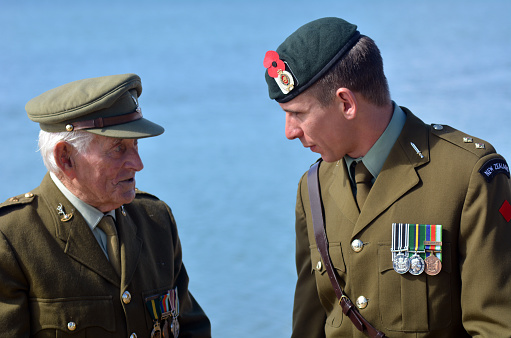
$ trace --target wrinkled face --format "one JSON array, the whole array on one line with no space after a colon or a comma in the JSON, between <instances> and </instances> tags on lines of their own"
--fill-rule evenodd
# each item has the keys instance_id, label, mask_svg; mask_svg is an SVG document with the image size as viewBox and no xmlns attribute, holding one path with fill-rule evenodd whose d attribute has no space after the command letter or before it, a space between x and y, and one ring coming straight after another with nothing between
<instances>
[{"instance_id":1,"label":"wrinkled face","mask_svg":"<svg viewBox=\"0 0 511 338\"><path fill-rule=\"evenodd\" d=\"M124 204L130 203L135 197L135 173L143 169L143 165L138 153L138 139L118 139L98 135L94 135L93 141L89 145L86 151L82 153L75 153L73 157L73 164L76 176L72 183L79 198L103 212L109 211L117 208Z\"/></svg>"},{"instance_id":2,"label":"wrinkled face","mask_svg":"<svg viewBox=\"0 0 511 338\"><path fill-rule=\"evenodd\" d=\"M285 136L290 140L298 138L304 147L309 148L312 152L320 153L324 161L329 162L334 162L342 158L349 152L353 145L352 132L349 128L349 124L342 112L338 104L333 103L328 106L322 106L315 97L306 93L302 93L290 101L285 103L280 103L281 108L286 112Z\"/></svg>"}]
</instances>

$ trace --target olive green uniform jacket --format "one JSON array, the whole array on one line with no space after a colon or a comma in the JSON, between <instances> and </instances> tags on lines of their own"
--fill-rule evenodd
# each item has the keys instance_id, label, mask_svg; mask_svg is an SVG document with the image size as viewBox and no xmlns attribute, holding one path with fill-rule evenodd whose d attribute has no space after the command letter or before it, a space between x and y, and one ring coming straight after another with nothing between
<instances>
[{"instance_id":1,"label":"olive green uniform jacket","mask_svg":"<svg viewBox=\"0 0 511 338\"><path fill-rule=\"evenodd\" d=\"M144 302L145 297L161 294L177 286L179 291L181 332L179 337L210 337L210 322L203 311L188 291L188 277L182 260L180 243L174 218L168 206L151 195L138 192L133 202L116 211L116 215L121 254L122 278L118 277L82 216L73 210L73 206L62 194L47 174L39 187L29 194L8 200L0 206L0 329L2 337L128 337L149 337L154 325ZM57 209L61 203L64 211L73 215L69 221L62 221Z\"/></svg>"},{"instance_id":2,"label":"olive green uniform jacket","mask_svg":"<svg viewBox=\"0 0 511 338\"><path fill-rule=\"evenodd\" d=\"M511 223L505 219L510 216L506 207L511 200L510 181L506 173L498 173L488 183L479 171L489 159L502 159L489 143L473 138L473 143L464 143L465 134L446 126L434 128L425 124L404 107L407 118L404 126L369 194L360 214L354 199L345 163L322 163L320 167L320 186L331 259L340 280L341 286L354 303L360 295L368 299L367 307L359 311L372 325L390 337L511 337ZM298 276L293 315L293 337L313 338L318 337L364 337L353 325L349 318L343 315L323 264L315 242L307 186L307 179L305 174L299 184L296 211L296 259ZM394 271L391 256L391 223L438 224L443 225L443 268L437 276L423 274L416 276L408 273L401 275ZM351 244L357 238L365 244L359 253L351 249ZM423 157L412 148L410 141L416 145ZM477 149L476 143L485 143L485 149Z\"/></svg>"}]
</instances>

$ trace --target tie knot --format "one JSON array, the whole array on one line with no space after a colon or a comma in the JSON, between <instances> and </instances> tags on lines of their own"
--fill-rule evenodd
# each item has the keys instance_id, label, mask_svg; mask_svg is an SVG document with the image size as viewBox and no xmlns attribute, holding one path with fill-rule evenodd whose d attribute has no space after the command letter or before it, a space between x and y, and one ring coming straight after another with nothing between
<instances>
[{"instance_id":1,"label":"tie knot","mask_svg":"<svg viewBox=\"0 0 511 338\"><path fill-rule=\"evenodd\" d=\"M357 184L360 183L370 183L373 177L362 161L359 161L355 166L354 174L355 181Z\"/></svg>"},{"instance_id":2,"label":"tie knot","mask_svg":"<svg viewBox=\"0 0 511 338\"><path fill-rule=\"evenodd\" d=\"M117 232L114 220L112 216L108 215L105 215L101 220L98 225L98 228L102 230L107 236L113 236L117 235Z\"/></svg>"}]
</instances>

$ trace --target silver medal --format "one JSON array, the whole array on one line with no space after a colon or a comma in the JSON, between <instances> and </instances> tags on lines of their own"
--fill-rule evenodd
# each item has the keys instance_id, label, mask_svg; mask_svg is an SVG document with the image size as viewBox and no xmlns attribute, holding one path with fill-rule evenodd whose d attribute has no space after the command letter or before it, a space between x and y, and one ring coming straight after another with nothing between
<instances>
[{"instance_id":1,"label":"silver medal","mask_svg":"<svg viewBox=\"0 0 511 338\"><path fill-rule=\"evenodd\" d=\"M425 263L422 257L416 253L410 258L410 268L409 272L413 275L419 275L424 271L425 267Z\"/></svg>"},{"instance_id":2,"label":"silver medal","mask_svg":"<svg viewBox=\"0 0 511 338\"><path fill-rule=\"evenodd\" d=\"M179 335L179 328L180 330L179 324L179 320L178 322L177 317L173 317L171 325L171 331L173 335L174 338L177 338Z\"/></svg>"},{"instance_id":3,"label":"silver medal","mask_svg":"<svg viewBox=\"0 0 511 338\"><path fill-rule=\"evenodd\" d=\"M406 254L402 253L398 253L393 260L393 267L396 272L400 274L403 274L409 271L411 262L410 263L410 259Z\"/></svg>"}]
</instances>

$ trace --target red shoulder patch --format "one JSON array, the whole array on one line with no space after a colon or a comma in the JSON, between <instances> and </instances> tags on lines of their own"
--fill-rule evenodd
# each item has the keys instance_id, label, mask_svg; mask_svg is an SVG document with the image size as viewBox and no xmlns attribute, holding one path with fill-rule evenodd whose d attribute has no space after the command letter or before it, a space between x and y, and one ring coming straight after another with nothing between
<instances>
[{"instance_id":1,"label":"red shoulder patch","mask_svg":"<svg viewBox=\"0 0 511 338\"><path fill-rule=\"evenodd\" d=\"M506 220L508 223L511 219L511 205L506 199L502 205L499 210L499 211Z\"/></svg>"}]
</instances>

